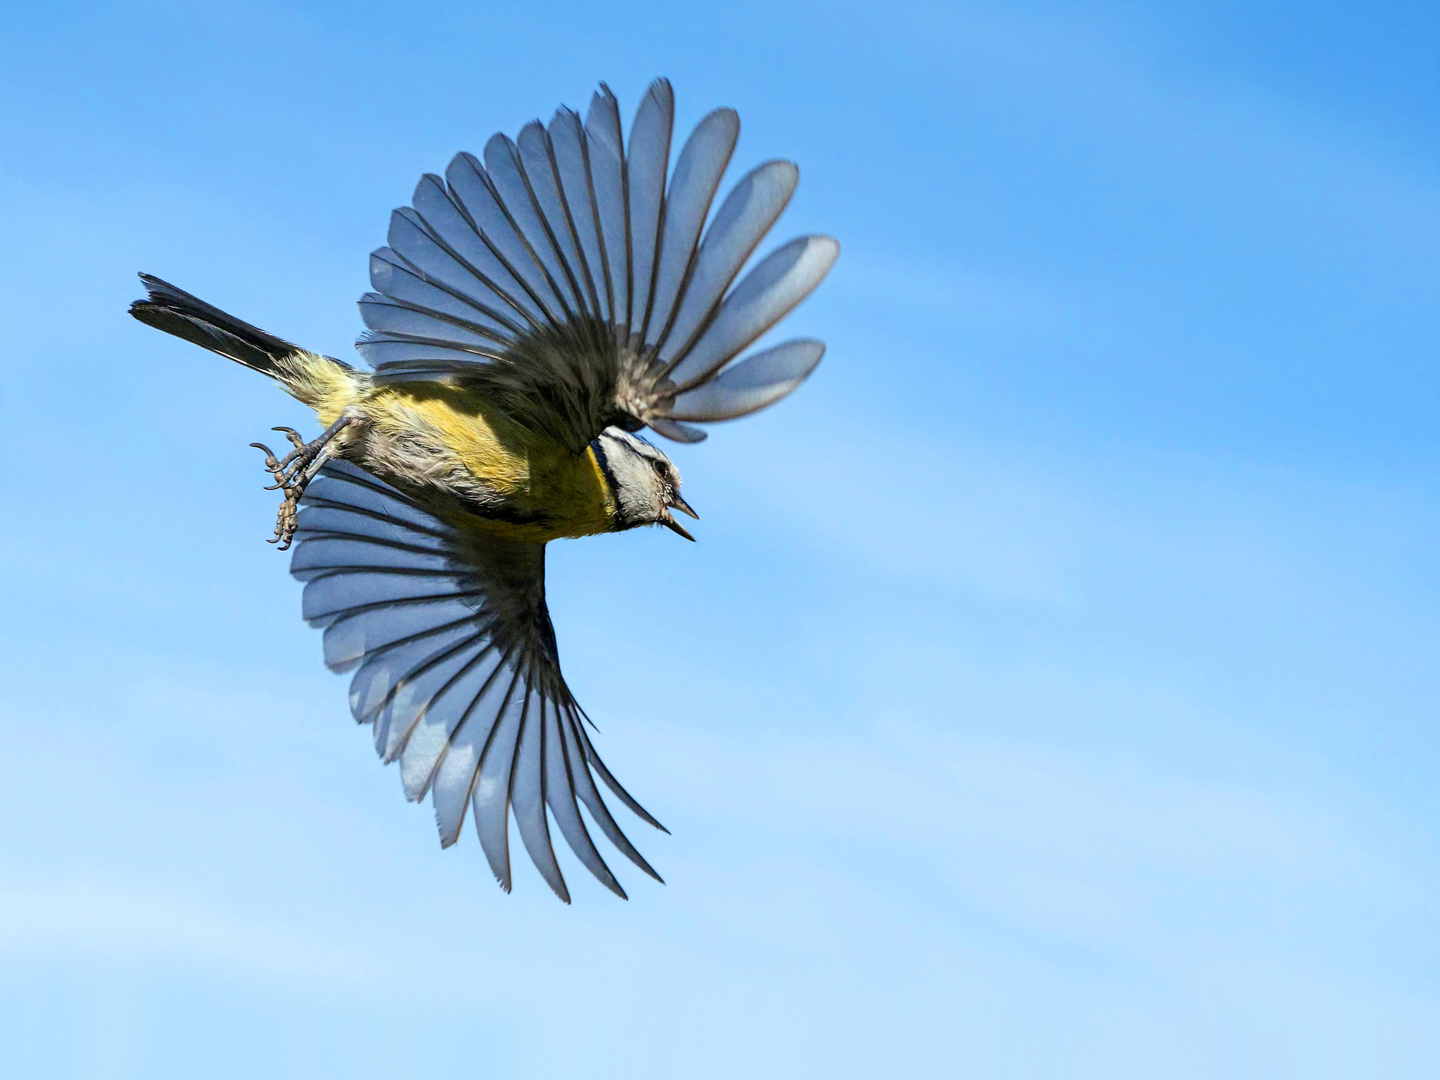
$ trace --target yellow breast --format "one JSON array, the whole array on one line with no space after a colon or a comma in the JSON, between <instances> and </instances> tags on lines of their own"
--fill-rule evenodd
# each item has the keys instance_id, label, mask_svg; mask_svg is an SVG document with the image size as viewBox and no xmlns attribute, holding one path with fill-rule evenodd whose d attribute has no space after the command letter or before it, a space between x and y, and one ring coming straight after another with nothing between
<instances>
[{"instance_id":1,"label":"yellow breast","mask_svg":"<svg viewBox=\"0 0 1440 1080\"><path fill-rule=\"evenodd\" d=\"M383 387L364 402L378 435L393 439L422 439L435 442L438 456L449 456L503 501L504 516L535 523L523 524L465 514L468 523L519 540L543 541L596 534L613 529L615 505L611 489L590 447L577 457L552 439L520 427L477 392L431 383ZM455 509L464 513L459 499Z\"/></svg>"}]
</instances>

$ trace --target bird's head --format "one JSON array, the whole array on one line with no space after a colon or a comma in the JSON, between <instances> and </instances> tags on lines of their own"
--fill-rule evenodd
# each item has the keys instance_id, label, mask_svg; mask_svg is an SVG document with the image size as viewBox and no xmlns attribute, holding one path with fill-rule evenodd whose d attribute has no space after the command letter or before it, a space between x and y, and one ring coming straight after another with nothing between
<instances>
[{"instance_id":1,"label":"bird's head","mask_svg":"<svg viewBox=\"0 0 1440 1080\"><path fill-rule=\"evenodd\" d=\"M644 439L611 426L592 442L597 460L610 485L616 506L616 531L660 523L687 539L694 539L674 518L671 510L678 510L698 520L698 516L680 495L681 478L675 465L664 453Z\"/></svg>"}]
</instances>

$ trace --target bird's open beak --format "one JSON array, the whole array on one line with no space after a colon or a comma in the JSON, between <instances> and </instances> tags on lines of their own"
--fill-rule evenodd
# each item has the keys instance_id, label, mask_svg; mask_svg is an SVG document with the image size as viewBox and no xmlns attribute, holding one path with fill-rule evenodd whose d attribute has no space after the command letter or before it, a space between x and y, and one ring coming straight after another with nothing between
<instances>
[{"instance_id":1,"label":"bird's open beak","mask_svg":"<svg viewBox=\"0 0 1440 1080\"><path fill-rule=\"evenodd\" d=\"M682 526L674 520L673 516L667 513L665 516L659 519L659 523L663 525L686 539L694 542L695 538Z\"/></svg>"},{"instance_id":2,"label":"bird's open beak","mask_svg":"<svg viewBox=\"0 0 1440 1080\"><path fill-rule=\"evenodd\" d=\"M667 505L671 507L679 510L694 519L699 521L699 516L690 506L678 492L671 492Z\"/></svg>"}]
</instances>

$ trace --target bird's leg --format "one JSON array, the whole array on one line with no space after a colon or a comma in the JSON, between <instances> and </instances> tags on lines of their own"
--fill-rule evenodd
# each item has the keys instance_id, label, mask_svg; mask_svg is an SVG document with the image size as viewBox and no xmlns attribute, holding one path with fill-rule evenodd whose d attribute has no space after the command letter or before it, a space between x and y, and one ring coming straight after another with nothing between
<instances>
[{"instance_id":1,"label":"bird's leg","mask_svg":"<svg viewBox=\"0 0 1440 1080\"><path fill-rule=\"evenodd\" d=\"M297 527L298 503L309 483L336 451L333 440L348 428L363 424L366 418L362 410L352 406L343 410L339 418L315 439L307 443L294 429L279 426L272 429L285 434L294 448L284 457L279 459L268 446L257 442L250 444L266 453L264 465L276 482L265 490L280 490L285 495L278 513L274 537L268 542L279 544L279 551L288 549Z\"/></svg>"}]
</instances>

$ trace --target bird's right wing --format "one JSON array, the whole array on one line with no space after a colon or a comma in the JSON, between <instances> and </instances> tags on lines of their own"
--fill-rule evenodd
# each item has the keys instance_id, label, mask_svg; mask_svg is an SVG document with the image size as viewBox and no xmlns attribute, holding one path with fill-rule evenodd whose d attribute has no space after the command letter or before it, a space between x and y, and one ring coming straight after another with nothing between
<instances>
[{"instance_id":1,"label":"bird's right wing","mask_svg":"<svg viewBox=\"0 0 1440 1080\"><path fill-rule=\"evenodd\" d=\"M674 108L671 86L662 78L651 85L625 143L615 98L602 83L583 124L576 113L561 108L548 127L532 121L514 141L499 133L486 145L483 162L466 152L454 157L444 176L423 176L410 205L393 212L387 246L371 255L372 291L359 302L368 331L356 346L376 370L376 382L448 381L477 383L522 422L551 435L577 453L611 423L633 431L645 424L673 440L698 441L705 433L687 423L730 419L758 410L791 392L821 360L824 344L807 339L786 342L731 364L737 356L799 303L822 279L838 255L837 241L825 236L798 237L772 252L733 283L788 202L798 182L798 168L788 161L767 161L739 180L705 229L706 219L739 134L735 111L719 108L703 119L685 144L667 181Z\"/></svg>"},{"instance_id":2,"label":"bird's right wing","mask_svg":"<svg viewBox=\"0 0 1440 1080\"><path fill-rule=\"evenodd\" d=\"M324 628L324 661L334 672L352 671L350 705L357 722L372 725L376 749L386 763L398 760L406 797L417 801L431 794L443 847L456 841L470 806L481 845L498 882L510 891L508 821L512 809L526 850L553 890L568 903L569 893L551 847L546 808L582 864L622 899L626 894L597 851L579 811L581 803L612 843L645 872L660 879L616 825L597 787L592 770L628 807L656 828L663 828L620 787L597 756L562 674L544 592L544 545L498 538L480 529L443 520L407 496L346 461L331 460L311 483L302 500L291 573L304 582L303 611L312 626Z\"/></svg>"}]
</instances>

